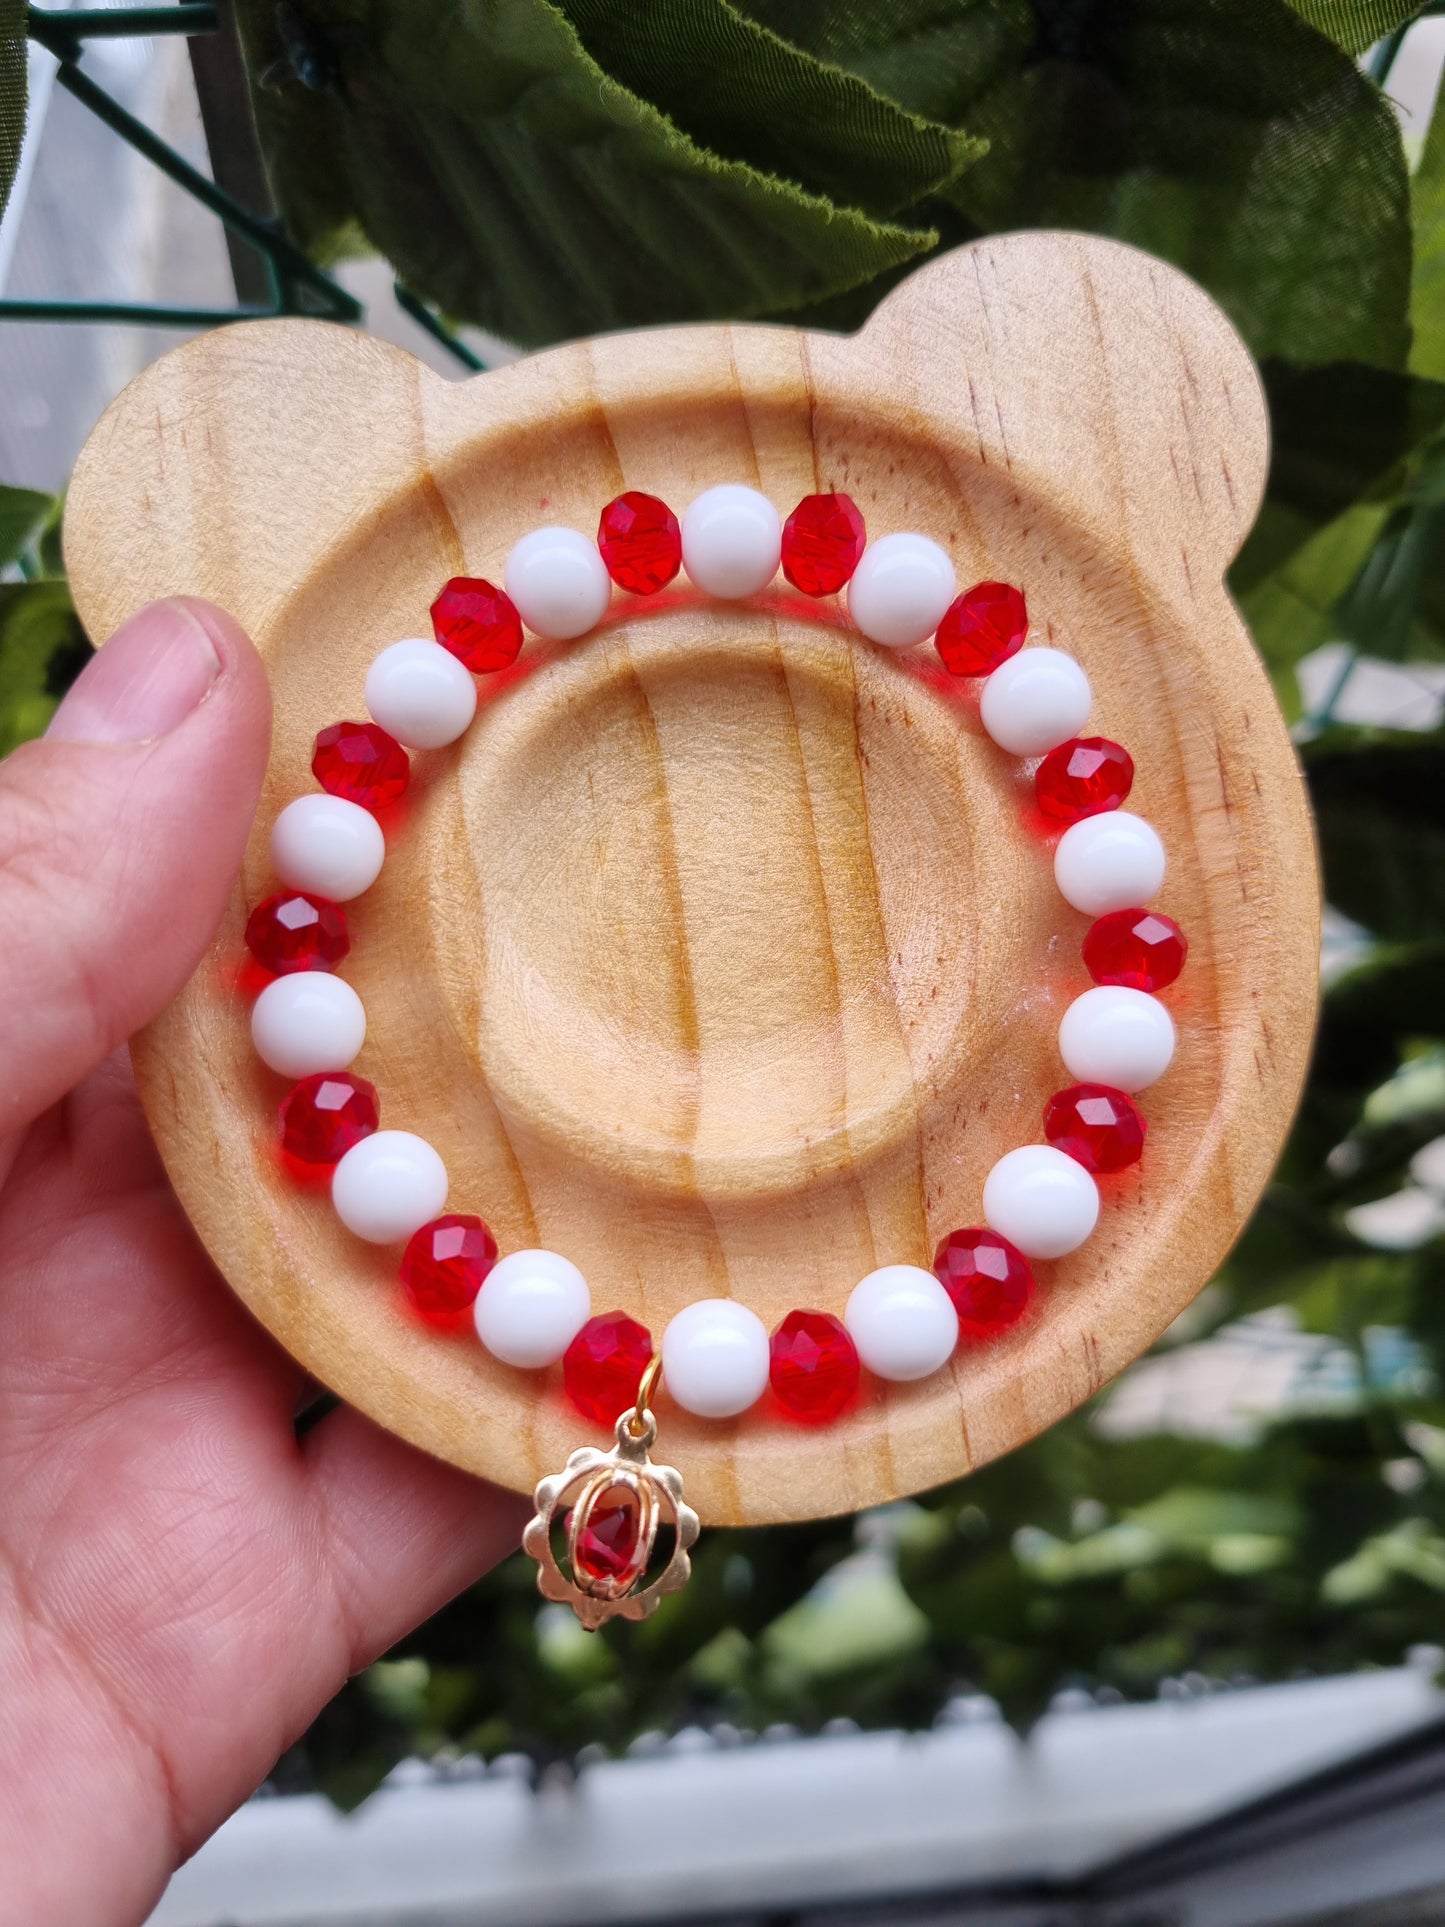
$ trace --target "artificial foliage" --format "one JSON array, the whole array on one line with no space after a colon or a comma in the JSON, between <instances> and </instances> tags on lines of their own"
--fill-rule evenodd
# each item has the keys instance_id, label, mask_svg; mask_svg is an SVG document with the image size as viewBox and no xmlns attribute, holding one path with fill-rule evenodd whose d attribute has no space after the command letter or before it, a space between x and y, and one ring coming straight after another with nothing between
<instances>
[{"instance_id":1,"label":"artificial foliage","mask_svg":"<svg viewBox=\"0 0 1445 1927\"><path fill-rule=\"evenodd\" d=\"M256 114L278 198L292 228L323 255L366 241L388 255L414 290L454 315L529 346L633 323L810 311L837 321L860 319L896 271L975 234L1036 225L1116 233L1175 262L1212 288L1258 354L1400 366L1406 353L1410 258L1408 188L1392 112L1342 47L1283 0L754 0L313 0L242 0L241 19L256 73ZM1319 7L1350 45L1385 8Z\"/></svg>"},{"instance_id":2,"label":"artificial foliage","mask_svg":"<svg viewBox=\"0 0 1445 1927\"><path fill-rule=\"evenodd\" d=\"M1152 1361L1249 1318L1285 1319L1334 1348L1330 1396L1287 1405L1254 1432L1122 1431L1109 1422L1111 1393L969 1480L864 1518L704 1535L692 1584L648 1622L587 1635L536 1596L530 1564L513 1559L348 1686L277 1770L281 1786L321 1785L345 1805L364 1797L403 1755L519 1752L544 1765L700 1722L727 1734L846 1718L867 1725L927 1725L962 1691L987 1692L1021 1729L1070 1686L1117 1698L1393 1663L1445 1627L1445 1238L1380 1249L1349 1214L1412 1183L1410 1162L1445 1132L1445 729L1388 732L1340 722L1360 660L1445 664L1445 109L1406 145L1389 102L1357 56L1428 9L1391 0L452 0L238 0L262 139L285 220L317 257L374 247L441 310L531 346L608 327L700 317L782 317L852 327L899 276L941 246L1022 225L1069 225L1120 236L1188 269L1223 303L1259 358L1271 405L1273 454L1267 501L1230 579L1297 736L1317 815L1327 899L1359 928L1356 963L1329 983L1309 1086L1275 1181L1227 1266ZM53 505L15 490L0 497L0 748L41 727L81 647L55 553ZM15 98L14 11L0 0L0 188ZM1297 670L1322 644L1344 645L1330 695L1307 711Z\"/></svg>"},{"instance_id":3,"label":"artificial foliage","mask_svg":"<svg viewBox=\"0 0 1445 1927\"><path fill-rule=\"evenodd\" d=\"M60 502L48 495L23 488L0 486L0 756L44 729L65 688L89 655L89 647L76 617L62 567L59 544Z\"/></svg>"}]
</instances>

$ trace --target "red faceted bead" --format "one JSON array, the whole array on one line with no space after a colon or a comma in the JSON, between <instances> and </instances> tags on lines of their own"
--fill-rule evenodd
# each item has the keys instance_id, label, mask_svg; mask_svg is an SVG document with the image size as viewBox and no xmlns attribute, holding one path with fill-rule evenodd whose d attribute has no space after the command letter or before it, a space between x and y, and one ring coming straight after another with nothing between
<instances>
[{"instance_id":1,"label":"red faceted bead","mask_svg":"<svg viewBox=\"0 0 1445 1927\"><path fill-rule=\"evenodd\" d=\"M602 558L612 580L625 591L640 595L654 594L673 580L681 567L682 549L678 518L660 498L637 491L628 491L608 503L601 514L597 541Z\"/></svg>"},{"instance_id":2,"label":"red faceted bead","mask_svg":"<svg viewBox=\"0 0 1445 1927\"><path fill-rule=\"evenodd\" d=\"M497 1258L498 1246L488 1227L477 1216L446 1214L422 1226L409 1240L399 1268L402 1287L412 1307L425 1318L449 1324L472 1304Z\"/></svg>"},{"instance_id":3,"label":"red faceted bead","mask_svg":"<svg viewBox=\"0 0 1445 1927\"><path fill-rule=\"evenodd\" d=\"M316 738L311 770L322 787L331 794L373 810L399 797L409 782L409 759L402 745L376 723L343 722L323 729Z\"/></svg>"},{"instance_id":4,"label":"red faceted bead","mask_svg":"<svg viewBox=\"0 0 1445 1927\"><path fill-rule=\"evenodd\" d=\"M827 1313L798 1310L787 1315L770 1337L770 1383L780 1403L795 1417L812 1424L832 1421L847 1407L857 1392L860 1371L858 1355L850 1335L840 1321Z\"/></svg>"},{"instance_id":5,"label":"red faceted bead","mask_svg":"<svg viewBox=\"0 0 1445 1927\"><path fill-rule=\"evenodd\" d=\"M1007 1240L985 1227L970 1227L954 1231L942 1240L935 1255L934 1270L958 1313L961 1343L980 1343L992 1339L1016 1323L1028 1307L1036 1285L1027 1259Z\"/></svg>"},{"instance_id":6,"label":"red faceted bead","mask_svg":"<svg viewBox=\"0 0 1445 1927\"><path fill-rule=\"evenodd\" d=\"M1087 933L1082 948L1084 963L1095 983L1124 986L1153 993L1176 981L1186 961L1188 944L1180 928L1171 918L1139 907L1115 911L1098 919Z\"/></svg>"},{"instance_id":7,"label":"red faceted bead","mask_svg":"<svg viewBox=\"0 0 1445 1927\"><path fill-rule=\"evenodd\" d=\"M1035 777L1036 797L1041 811L1066 824L1118 808L1129 794L1134 774L1133 760L1125 748L1107 739L1095 738L1069 740L1050 751L1041 762Z\"/></svg>"},{"instance_id":8,"label":"red faceted bead","mask_svg":"<svg viewBox=\"0 0 1445 1927\"><path fill-rule=\"evenodd\" d=\"M957 676L984 677L1021 649L1029 629L1024 594L1012 585L995 582L980 583L957 597L945 613L934 638L937 651L949 672Z\"/></svg>"},{"instance_id":9,"label":"red faceted bead","mask_svg":"<svg viewBox=\"0 0 1445 1927\"><path fill-rule=\"evenodd\" d=\"M501 670L515 661L522 647L523 635L520 617L507 593L483 579L461 577L450 579L432 604L430 612L436 640L475 674Z\"/></svg>"},{"instance_id":10,"label":"red faceted bead","mask_svg":"<svg viewBox=\"0 0 1445 1927\"><path fill-rule=\"evenodd\" d=\"M806 495L787 519L782 530L781 563L786 580L806 595L818 597L838 592L852 577L864 552L866 537L865 520L850 496L840 492Z\"/></svg>"},{"instance_id":11,"label":"red faceted bead","mask_svg":"<svg viewBox=\"0 0 1445 1927\"><path fill-rule=\"evenodd\" d=\"M653 1355L652 1338L646 1327L619 1311L589 1318L563 1356L563 1386L576 1408L602 1426L611 1427L626 1408L635 1401L644 1372Z\"/></svg>"},{"instance_id":12,"label":"red faceted bead","mask_svg":"<svg viewBox=\"0 0 1445 1927\"><path fill-rule=\"evenodd\" d=\"M641 1498L631 1486L619 1481L594 1494L571 1522L569 1548L576 1576L587 1591L605 1597L620 1597L641 1577L650 1549L644 1536L644 1514Z\"/></svg>"},{"instance_id":13,"label":"red faceted bead","mask_svg":"<svg viewBox=\"0 0 1445 1927\"><path fill-rule=\"evenodd\" d=\"M283 1152L301 1163L321 1167L335 1165L350 1148L379 1129L379 1104L375 1086L348 1072L317 1073L296 1083L279 1108Z\"/></svg>"},{"instance_id":14,"label":"red faceted bead","mask_svg":"<svg viewBox=\"0 0 1445 1927\"><path fill-rule=\"evenodd\" d=\"M300 892L283 892L267 898L253 910L246 925L245 942L255 958L267 970L278 976L304 971L333 969L349 954L350 942L345 914L339 906L323 898Z\"/></svg>"},{"instance_id":15,"label":"red faceted bead","mask_svg":"<svg viewBox=\"0 0 1445 1927\"><path fill-rule=\"evenodd\" d=\"M1144 1117L1127 1095L1104 1085L1081 1082L1052 1096L1044 1112L1045 1135L1050 1143L1093 1173L1115 1173L1138 1161L1143 1151L1146 1128Z\"/></svg>"}]
</instances>

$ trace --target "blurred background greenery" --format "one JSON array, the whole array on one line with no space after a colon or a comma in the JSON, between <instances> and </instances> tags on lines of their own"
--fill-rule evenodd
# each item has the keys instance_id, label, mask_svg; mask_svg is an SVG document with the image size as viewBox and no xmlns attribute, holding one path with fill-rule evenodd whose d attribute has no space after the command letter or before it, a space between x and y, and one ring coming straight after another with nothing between
<instances>
[{"instance_id":1,"label":"blurred background greenery","mask_svg":"<svg viewBox=\"0 0 1445 1927\"><path fill-rule=\"evenodd\" d=\"M535 1596L530 1567L514 1560L347 1687L277 1772L354 1804L404 1755L522 1752L549 1764L692 1723L728 1727L929 1724L960 1691L988 1693L1023 1728L1065 1689L1129 1698L1395 1662L1445 1624L1445 898L1445 108L1408 143L1384 91L1405 33L1437 8L1391 0L343 0L240 0L239 18L271 187L289 233L321 264L374 251L435 311L527 347L619 325L740 315L854 327L900 275L939 247L1019 226L1066 226L1117 235L1184 267L1224 305L1259 360L1270 396L1275 445L1266 507L1230 578L1297 737L1316 808L1333 936L1320 1036L1304 1105L1273 1186L1229 1264L1155 1356L1047 1436L960 1484L859 1520L706 1535L691 1587L646 1623L587 1636ZM0 752L38 731L86 652L63 583L55 501L15 486L0 491ZM24 82L22 9L0 3L0 189L13 174ZM1401 685L1415 691L1394 730L1377 723Z\"/></svg>"}]
</instances>

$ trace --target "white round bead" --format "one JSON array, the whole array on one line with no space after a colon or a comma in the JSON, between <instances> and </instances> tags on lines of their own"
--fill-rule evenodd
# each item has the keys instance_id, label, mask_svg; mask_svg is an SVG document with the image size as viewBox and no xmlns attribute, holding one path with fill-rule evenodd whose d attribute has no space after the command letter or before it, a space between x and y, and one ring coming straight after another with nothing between
<instances>
[{"instance_id":1,"label":"white round bead","mask_svg":"<svg viewBox=\"0 0 1445 1927\"><path fill-rule=\"evenodd\" d=\"M572 528L549 526L529 532L514 545L504 564L504 587L526 626L545 639L563 641L580 637L595 627L610 606L612 581L595 543Z\"/></svg>"},{"instance_id":2,"label":"white round bead","mask_svg":"<svg viewBox=\"0 0 1445 1927\"><path fill-rule=\"evenodd\" d=\"M388 646L373 661L365 681L365 703L373 720L405 746L414 749L436 749L452 743L464 733L476 713L477 693L475 681L459 659L434 641L410 638Z\"/></svg>"},{"instance_id":3,"label":"white round bead","mask_svg":"<svg viewBox=\"0 0 1445 1927\"><path fill-rule=\"evenodd\" d=\"M1094 918L1119 909L1147 905L1161 888L1166 868L1165 850L1156 832L1144 818L1121 810L1089 816L1067 828L1055 850L1054 875L1061 894L1072 907Z\"/></svg>"},{"instance_id":4,"label":"white round bead","mask_svg":"<svg viewBox=\"0 0 1445 1927\"><path fill-rule=\"evenodd\" d=\"M448 1175L440 1156L427 1141L409 1132L388 1129L362 1139L343 1155L333 1172L332 1204L343 1224L357 1236L371 1243L388 1244L407 1239L442 1212L447 1199Z\"/></svg>"},{"instance_id":5,"label":"white round bead","mask_svg":"<svg viewBox=\"0 0 1445 1927\"><path fill-rule=\"evenodd\" d=\"M958 1316L948 1295L934 1274L913 1265L899 1264L882 1267L868 1274L852 1291L845 1307L844 1322L863 1364L881 1379L906 1382L926 1377L940 1368L952 1355L959 1337Z\"/></svg>"},{"instance_id":6,"label":"white round bead","mask_svg":"<svg viewBox=\"0 0 1445 1927\"><path fill-rule=\"evenodd\" d=\"M366 1017L361 1000L349 984L327 972L307 971L276 978L261 991L252 1009L251 1032L255 1050L269 1068L296 1080L319 1072L344 1071L353 1061L365 1041Z\"/></svg>"},{"instance_id":7,"label":"white round bead","mask_svg":"<svg viewBox=\"0 0 1445 1927\"><path fill-rule=\"evenodd\" d=\"M1069 1005L1059 1026L1059 1048L1066 1067L1077 1080L1101 1083L1129 1093L1144 1089L1162 1076L1172 1060L1176 1039L1175 1026L1165 1006L1148 993L1122 986L1098 986L1083 993Z\"/></svg>"},{"instance_id":8,"label":"white round bead","mask_svg":"<svg viewBox=\"0 0 1445 1927\"><path fill-rule=\"evenodd\" d=\"M682 560L688 577L697 588L721 599L738 599L761 591L774 578L781 556L781 521L775 506L757 490L738 484L722 484L704 492L691 503L681 519Z\"/></svg>"},{"instance_id":9,"label":"white round bead","mask_svg":"<svg viewBox=\"0 0 1445 1927\"><path fill-rule=\"evenodd\" d=\"M1072 1251L1084 1242L1096 1227L1100 1206L1098 1190L1092 1176L1076 1160L1049 1145L1028 1145L1007 1153L992 1167L983 1189L983 1214L986 1224L1031 1258L1052 1259Z\"/></svg>"},{"instance_id":10,"label":"white round bead","mask_svg":"<svg viewBox=\"0 0 1445 1927\"><path fill-rule=\"evenodd\" d=\"M755 1403L769 1381L770 1351L768 1333L756 1314L733 1300L709 1299L694 1302L676 1315L664 1330L662 1345L662 1375L668 1393L684 1409L705 1419L737 1416Z\"/></svg>"},{"instance_id":11,"label":"white round bead","mask_svg":"<svg viewBox=\"0 0 1445 1927\"><path fill-rule=\"evenodd\" d=\"M361 895L378 877L386 853L383 833L371 813L354 802L325 793L314 793L297 798L280 812L271 829L270 846L271 862L282 882L290 888L313 893L339 903Z\"/></svg>"},{"instance_id":12,"label":"white round bead","mask_svg":"<svg viewBox=\"0 0 1445 1927\"><path fill-rule=\"evenodd\" d=\"M871 641L889 647L907 647L922 642L934 633L958 591L955 570L946 552L929 538L913 533L892 533L868 544L848 587L848 608L855 625Z\"/></svg>"},{"instance_id":13,"label":"white round bead","mask_svg":"<svg viewBox=\"0 0 1445 1927\"><path fill-rule=\"evenodd\" d=\"M979 712L987 732L1002 749L1016 756L1039 756L1079 733L1087 718L1092 700L1088 679L1080 665L1063 651L1041 646L1024 648L993 671L984 681Z\"/></svg>"},{"instance_id":14,"label":"white round bead","mask_svg":"<svg viewBox=\"0 0 1445 1927\"><path fill-rule=\"evenodd\" d=\"M591 1315L590 1291L580 1270L566 1258L544 1249L516 1251L499 1260L487 1275L473 1307L477 1333L484 1347L502 1362L525 1370L548 1366L561 1357Z\"/></svg>"}]
</instances>

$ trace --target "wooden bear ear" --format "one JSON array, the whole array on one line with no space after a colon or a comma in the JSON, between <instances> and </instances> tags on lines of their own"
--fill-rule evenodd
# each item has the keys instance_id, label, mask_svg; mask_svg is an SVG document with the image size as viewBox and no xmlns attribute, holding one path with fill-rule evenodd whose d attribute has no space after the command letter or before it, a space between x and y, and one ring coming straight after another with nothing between
<instances>
[{"instance_id":1,"label":"wooden bear ear","mask_svg":"<svg viewBox=\"0 0 1445 1927\"><path fill-rule=\"evenodd\" d=\"M420 423L423 391L453 387L399 348L334 324L288 319L239 323L201 335L145 368L108 409L81 452L67 494L64 550L76 604L92 638L99 642L146 601L176 592L205 596L229 610L263 647L279 604L334 545L416 481L422 466Z\"/></svg>"},{"instance_id":2,"label":"wooden bear ear","mask_svg":"<svg viewBox=\"0 0 1445 1927\"><path fill-rule=\"evenodd\" d=\"M1259 376L1237 334L1209 297L1180 272L1122 243L1083 235L1022 233L985 240L938 258L905 280L876 310L853 349L875 363L878 387L901 392L946 435L975 450L978 462L1013 474L1026 491L1066 502L1070 513L1105 551L1150 559L1167 584L1189 590L1190 571L1203 566L1216 578L1232 561L1258 515L1269 459L1268 415Z\"/></svg>"}]
</instances>

